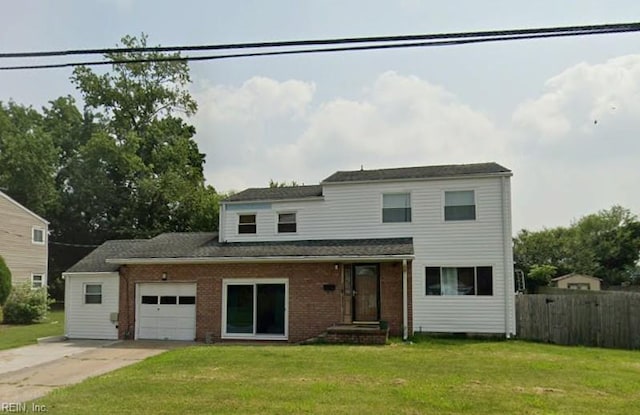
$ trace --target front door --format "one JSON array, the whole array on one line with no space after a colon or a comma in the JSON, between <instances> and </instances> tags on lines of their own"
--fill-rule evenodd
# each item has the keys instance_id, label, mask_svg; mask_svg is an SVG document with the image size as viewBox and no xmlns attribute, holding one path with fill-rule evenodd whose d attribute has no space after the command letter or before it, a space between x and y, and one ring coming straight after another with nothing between
<instances>
[{"instance_id":1,"label":"front door","mask_svg":"<svg viewBox=\"0 0 640 415\"><path fill-rule=\"evenodd\" d=\"M353 299L354 303L353 310L354 315L353 318L356 321L379 321L379 268L377 264L363 264L361 265L354 265L353 272Z\"/></svg>"}]
</instances>

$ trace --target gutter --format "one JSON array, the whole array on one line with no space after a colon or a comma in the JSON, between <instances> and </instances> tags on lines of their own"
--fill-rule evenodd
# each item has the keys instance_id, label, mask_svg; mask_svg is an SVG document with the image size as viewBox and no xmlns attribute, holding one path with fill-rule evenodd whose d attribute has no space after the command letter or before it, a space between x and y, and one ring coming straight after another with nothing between
<instances>
[{"instance_id":1,"label":"gutter","mask_svg":"<svg viewBox=\"0 0 640 415\"><path fill-rule=\"evenodd\" d=\"M128 264L204 264L227 263L271 263L294 262L365 262L369 261L386 262L392 262L400 260L414 260L414 255L402 254L398 255L366 256L266 256L244 257L188 257L166 258L116 258L106 259L106 263L123 265Z\"/></svg>"}]
</instances>

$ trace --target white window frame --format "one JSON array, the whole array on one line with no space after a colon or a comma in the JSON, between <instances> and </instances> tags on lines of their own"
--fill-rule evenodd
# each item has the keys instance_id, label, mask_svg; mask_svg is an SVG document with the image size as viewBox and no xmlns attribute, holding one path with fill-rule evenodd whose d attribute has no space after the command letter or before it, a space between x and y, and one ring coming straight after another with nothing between
<instances>
[{"instance_id":1,"label":"white window frame","mask_svg":"<svg viewBox=\"0 0 640 415\"><path fill-rule=\"evenodd\" d=\"M424 274L423 284L424 283L422 295L426 298L432 299L443 298L450 299L454 298L467 299L471 298L476 299L496 298L496 270L497 268L495 264L479 264L474 262L473 264L469 264L463 265L459 264L449 265L451 264L439 265L427 265L423 266ZM452 295L450 294L428 295L426 291L427 289L427 268L440 268L440 281L442 281L442 268L474 268L474 285L476 293L473 295ZM483 267L487 267L491 268L492 290L492 295L481 295L477 294L477 269Z\"/></svg>"},{"instance_id":2,"label":"white window frame","mask_svg":"<svg viewBox=\"0 0 640 415\"><path fill-rule=\"evenodd\" d=\"M277 211L276 214L275 227L276 225L275 233L279 235L294 235L298 233L298 215L297 211ZM295 222L296 228L295 232L281 232L279 231L280 219L280 215L282 214L293 214L295 217Z\"/></svg>"},{"instance_id":3,"label":"white window frame","mask_svg":"<svg viewBox=\"0 0 640 415\"><path fill-rule=\"evenodd\" d=\"M393 190L395 191L382 192L379 199L380 201L379 211L380 215L380 223L386 225L390 225L409 224L413 222L414 218L413 199L413 195L411 191L407 190L401 190L397 191ZM399 222L384 222L384 195L409 195L409 207L411 214L411 220L407 221Z\"/></svg>"},{"instance_id":4,"label":"white window frame","mask_svg":"<svg viewBox=\"0 0 640 415\"><path fill-rule=\"evenodd\" d=\"M443 223L468 223L477 222L479 219L479 209L477 196L478 192L476 188L468 188L452 189L450 188L442 190L441 199L441 219ZM446 206L446 192L473 192L475 211L475 219L446 220L445 210Z\"/></svg>"},{"instance_id":5,"label":"white window frame","mask_svg":"<svg viewBox=\"0 0 640 415\"><path fill-rule=\"evenodd\" d=\"M237 236L246 236L257 235L258 233L258 216L257 212L238 212L237 214L236 227L235 231ZM256 231L253 233L241 233L240 230L240 217L243 216L250 216L248 215L252 215L256 218L254 223Z\"/></svg>"},{"instance_id":6,"label":"white window frame","mask_svg":"<svg viewBox=\"0 0 640 415\"><path fill-rule=\"evenodd\" d=\"M32 243L36 245L45 245L46 241L46 232L45 228L36 226L32 226L32 230L31 234L32 238ZM42 232L42 241L37 241L35 238L35 232L38 231Z\"/></svg>"},{"instance_id":7,"label":"white window frame","mask_svg":"<svg viewBox=\"0 0 640 415\"><path fill-rule=\"evenodd\" d=\"M83 283L83 298L82 296L83 305L90 306L101 306L103 303L104 292L102 283L92 282L85 282L87 283ZM97 285L95 286L100 286L100 303L87 303L86 301L87 291L87 287L91 285L92 286ZM87 295L98 295L96 294L91 293Z\"/></svg>"},{"instance_id":8,"label":"white window frame","mask_svg":"<svg viewBox=\"0 0 640 415\"><path fill-rule=\"evenodd\" d=\"M261 340L288 340L288 335L289 321L288 317L289 307L289 280L285 278L283 279L257 278L231 278L222 280L222 286L221 339L234 339L238 340L242 339ZM255 329L256 315L257 309L256 305L257 299L255 287L258 284L284 284L285 289L284 320L284 335L262 334L256 334ZM229 285L252 285L254 288L253 306L254 316L253 314L254 333L226 333L227 311L227 289Z\"/></svg>"},{"instance_id":9,"label":"white window frame","mask_svg":"<svg viewBox=\"0 0 640 415\"><path fill-rule=\"evenodd\" d=\"M43 288L47 285L45 283L46 281L45 274L43 273L31 273L31 288L34 289L38 289ZM40 285L39 286L35 286L35 277L39 277L40 279L39 283Z\"/></svg>"}]
</instances>

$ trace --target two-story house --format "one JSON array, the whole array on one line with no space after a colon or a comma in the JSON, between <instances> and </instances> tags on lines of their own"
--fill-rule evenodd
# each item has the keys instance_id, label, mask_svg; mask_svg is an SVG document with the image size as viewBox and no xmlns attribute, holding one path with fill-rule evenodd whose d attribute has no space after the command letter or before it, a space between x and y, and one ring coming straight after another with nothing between
<instances>
[{"instance_id":1,"label":"two-story house","mask_svg":"<svg viewBox=\"0 0 640 415\"><path fill-rule=\"evenodd\" d=\"M12 275L13 285L28 282L35 288L46 287L47 283L48 249L48 221L34 213L4 193L0 191L0 254L4 259Z\"/></svg>"},{"instance_id":2,"label":"two-story house","mask_svg":"<svg viewBox=\"0 0 640 415\"><path fill-rule=\"evenodd\" d=\"M392 335L407 336L415 332L466 332L510 335L515 334L513 272L511 237L510 171L495 163L336 172L317 185L273 188L252 188L233 195L221 203L219 233L172 233L141 241L109 241L66 272L67 336L74 337L193 339L214 341L235 340L263 340L296 342L317 336L333 327L349 325L364 326L386 322ZM103 329L89 333L99 320Z\"/></svg>"}]
</instances>

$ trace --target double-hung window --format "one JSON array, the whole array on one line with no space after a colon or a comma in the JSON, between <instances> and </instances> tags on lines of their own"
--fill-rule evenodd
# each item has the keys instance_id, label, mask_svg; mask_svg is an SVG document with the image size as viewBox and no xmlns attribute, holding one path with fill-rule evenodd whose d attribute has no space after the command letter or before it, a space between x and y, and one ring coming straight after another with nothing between
<instances>
[{"instance_id":1,"label":"double-hung window","mask_svg":"<svg viewBox=\"0 0 640 415\"><path fill-rule=\"evenodd\" d=\"M383 198L382 219L383 223L404 222L411 222L411 198L409 193L390 193L388 194L383 194Z\"/></svg>"},{"instance_id":2,"label":"double-hung window","mask_svg":"<svg viewBox=\"0 0 640 415\"><path fill-rule=\"evenodd\" d=\"M256 214L240 214L238 217L238 234L255 234L257 230L256 221Z\"/></svg>"},{"instance_id":3,"label":"double-hung window","mask_svg":"<svg viewBox=\"0 0 640 415\"><path fill-rule=\"evenodd\" d=\"M297 230L296 213L278 213L278 233L295 233Z\"/></svg>"},{"instance_id":4,"label":"double-hung window","mask_svg":"<svg viewBox=\"0 0 640 415\"><path fill-rule=\"evenodd\" d=\"M470 295L485 296L489 296L493 295L493 279L491 266L479 266L475 267L426 267L426 295L447 296Z\"/></svg>"},{"instance_id":5,"label":"double-hung window","mask_svg":"<svg viewBox=\"0 0 640 415\"><path fill-rule=\"evenodd\" d=\"M32 274L31 278L32 288L35 289L42 288L44 283L44 278L43 274Z\"/></svg>"},{"instance_id":6,"label":"double-hung window","mask_svg":"<svg viewBox=\"0 0 640 415\"><path fill-rule=\"evenodd\" d=\"M463 191L445 191L444 216L445 221L455 221L474 220L476 219L476 215L475 192L472 190L467 190Z\"/></svg>"},{"instance_id":7,"label":"double-hung window","mask_svg":"<svg viewBox=\"0 0 640 415\"><path fill-rule=\"evenodd\" d=\"M102 304L102 284L84 284L84 304Z\"/></svg>"},{"instance_id":8,"label":"double-hung window","mask_svg":"<svg viewBox=\"0 0 640 415\"><path fill-rule=\"evenodd\" d=\"M32 230L32 243L41 245L45 243L45 231L43 228L37 227L33 227Z\"/></svg>"}]
</instances>

